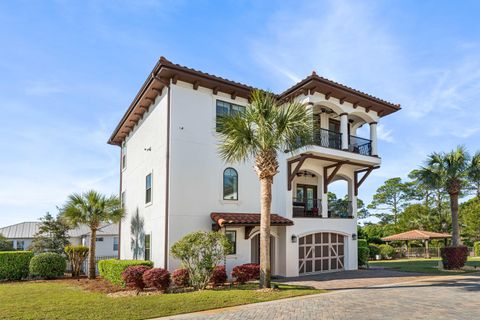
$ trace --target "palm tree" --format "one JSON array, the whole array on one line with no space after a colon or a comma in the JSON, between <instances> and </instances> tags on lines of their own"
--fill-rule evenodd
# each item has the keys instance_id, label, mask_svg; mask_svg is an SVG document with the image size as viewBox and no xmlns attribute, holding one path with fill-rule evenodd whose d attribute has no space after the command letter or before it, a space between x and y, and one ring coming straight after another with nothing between
<instances>
[{"instance_id":1,"label":"palm tree","mask_svg":"<svg viewBox=\"0 0 480 320\"><path fill-rule=\"evenodd\" d=\"M312 134L311 114L304 104L289 101L280 106L274 94L262 91L254 90L251 96L251 101L244 112L231 114L223 117L219 120L217 129L220 141L219 154L227 162L234 162L254 160L254 167L260 182L261 191L260 198L261 209L260 234L260 288L270 288L270 220L273 178L278 172L278 166L277 153L295 149L311 140Z\"/></svg>"},{"instance_id":2,"label":"palm tree","mask_svg":"<svg viewBox=\"0 0 480 320\"><path fill-rule=\"evenodd\" d=\"M114 196L108 197L92 190L91 190L81 194L77 193L71 194L65 204L61 209L61 213L71 225L75 227L81 224L86 224L90 229L89 262L89 271L88 275L89 279L94 279L96 275L95 268L96 233L102 223L106 222L117 223L122 219L125 213L123 208L121 206L121 202L118 197Z\"/></svg>"},{"instance_id":3,"label":"palm tree","mask_svg":"<svg viewBox=\"0 0 480 320\"><path fill-rule=\"evenodd\" d=\"M470 169L469 160L469 156L466 150L462 147L456 147L458 148L448 153L434 153L429 156L427 160L427 166L420 169L417 174L418 179L430 186L442 185L450 197L450 205L452 220L452 247L458 247L461 243L459 232L458 209L458 200L462 190L465 186Z\"/></svg>"},{"instance_id":4,"label":"palm tree","mask_svg":"<svg viewBox=\"0 0 480 320\"><path fill-rule=\"evenodd\" d=\"M473 184L476 192L476 196L480 199L480 152L477 152L472 158L469 171L469 178L470 180Z\"/></svg>"}]
</instances>

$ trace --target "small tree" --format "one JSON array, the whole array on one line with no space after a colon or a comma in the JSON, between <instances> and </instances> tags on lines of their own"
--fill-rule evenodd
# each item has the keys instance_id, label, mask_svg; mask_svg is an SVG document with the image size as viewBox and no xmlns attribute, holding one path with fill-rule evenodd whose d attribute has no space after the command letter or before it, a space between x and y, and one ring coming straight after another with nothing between
<instances>
[{"instance_id":1,"label":"small tree","mask_svg":"<svg viewBox=\"0 0 480 320\"><path fill-rule=\"evenodd\" d=\"M89 270L88 275L89 279L94 279L96 276L95 259L96 239L96 234L102 223L107 222L117 223L123 218L125 212L121 205L120 199L115 196L108 197L92 190L81 194L75 193L69 196L67 201L61 210L63 217L73 226L77 226L80 224L86 224L90 229L89 264Z\"/></svg>"},{"instance_id":2,"label":"small tree","mask_svg":"<svg viewBox=\"0 0 480 320\"><path fill-rule=\"evenodd\" d=\"M226 256L232 249L230 242L224 234L217 232L208 232L198 231L187 235L177 242L171 248L171 252L174 257L180 259L184 268L188 269L190 285L197 289L204 289L209 282L216 266L223 262Z\"/></svg>"},{"instance_id":3,"label":"small tree","mask_svg":"<svg viewBox=\"0 0 480 320\"><path fill-rule=\"evenodd\" d=\"M82 265L86 258L87 258L89 250L88 247L80 245L70 245L65 247L65 252L70 263L72 268L72 277L79 277L81 270Z\"/></svg>"},{"instance_id":4,"label":"small tree","mask_svg":"<svg viewBox=\"0 0 480 320\"><path fill-rule=\"evenodd\" d=\"M12 251L14 250L12 242L7 240L1 233L0 236L0 251Z\"/></svg>"},{"instance_id":5,"label":"small tree","mask_svg":"<svg viewBox=\"0 0 480 320\"><path fill-rule=\"evenodd\" d=\"M58 215L55 219L48 211L45 216L40 219L41 223L39 227L39 231L35 234L30 247L31 251L36 253L47 252L54 252L59 254L63 254L66 246L70 244L68 237L68 231L70 230L70 226L60 217Z\"/></svg>"}]
</instances>

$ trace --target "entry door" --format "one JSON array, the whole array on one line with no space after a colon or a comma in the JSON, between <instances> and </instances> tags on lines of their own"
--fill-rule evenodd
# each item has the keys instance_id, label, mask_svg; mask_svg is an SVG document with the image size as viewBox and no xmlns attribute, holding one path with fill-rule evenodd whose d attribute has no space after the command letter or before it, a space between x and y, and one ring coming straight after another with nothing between
<instances>
[{"instance_id":1,"label":"entry door","mask_svg":"<svg viewBox=\"0 0 480 320\"><path fill-rule=\"evenodd\" d=\"M260 234L256 234L251 240L251 263L260 264ZM270 255L271 275L275 274L275 239L271 234L270 239Z\"/></svg>"},{"instance_id":2,"label":"entry door","mask_svg":"<svg viewBox=\"0 0 480 320\"><path fill-rule=\"evenodd\" d=\"M305 211L309 213L312 213L312 208L316 208L317 190L317 186L313 185L309 185L297 184L296 193L296 202L303 203L305 207Z\"/></svg>"}]
</instances>

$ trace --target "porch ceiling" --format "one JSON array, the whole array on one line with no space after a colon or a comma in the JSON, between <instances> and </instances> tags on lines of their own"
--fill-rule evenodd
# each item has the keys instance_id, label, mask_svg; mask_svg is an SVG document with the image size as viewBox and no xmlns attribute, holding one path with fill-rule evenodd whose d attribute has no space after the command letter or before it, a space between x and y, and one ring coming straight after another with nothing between
<instances>
[{"instance_id":1,"label":"porch ceiling","mask_svg":"<svg viewBox=\"0 0 480 320\"><path fill-rule=\"evenodd\" d=\"M212 212L210 216L213 221L220 227L228 226L260 226L260 213L226 213ZM291 220L276 214L271 214L271 226L290 226L295 223Z\"/></svg>"}]
</instances>

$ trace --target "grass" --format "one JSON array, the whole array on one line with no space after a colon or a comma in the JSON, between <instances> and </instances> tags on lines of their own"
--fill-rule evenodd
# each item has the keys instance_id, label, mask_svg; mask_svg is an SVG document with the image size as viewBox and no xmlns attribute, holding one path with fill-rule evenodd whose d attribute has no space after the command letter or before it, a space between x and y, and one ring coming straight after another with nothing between
<instances>
[{"instance_id":1,"label":"grass","mask_svg":"<svg viewBox=\"0 0 480 320\"><path fill-rule=\"evenodd\" d=\"M118 297L114 298L102 293L87 291L78 286L59 281L47 281L43 282L21 282L0 284L0 319L80 319L84 320L97 319L144 319L240 305L254 303L325 292L307 287L279 284L279 290L272 292L260 292L256 290L257 286L252 284L234 288L201 291L197 292L142 296Z\"/></svg>"},{"instance_id":2,"label":"grass","mask_svg":"<svg viewBox=\"0 0 480 320\"><path fill-rule=\"evenodd\" d=\"M414 272L430 274L436 274L451 275L459 272L446 271L438 269L437 267L440 260L439 258L433 258L431 259L409 259L391 260L375 261L369 262L369 266L374 267L392 268L401 271L410 272ZM480 257L470 257L466 265L469 266L480 268ZM473 272L468 270L469 271L460 271L460 273L464 273Z\"/></svg>"}]
</instances>

